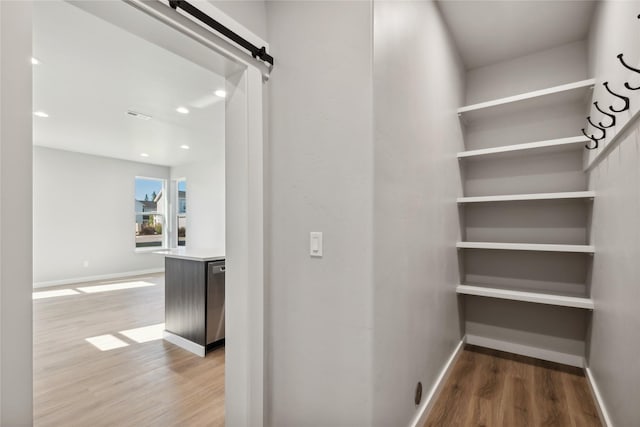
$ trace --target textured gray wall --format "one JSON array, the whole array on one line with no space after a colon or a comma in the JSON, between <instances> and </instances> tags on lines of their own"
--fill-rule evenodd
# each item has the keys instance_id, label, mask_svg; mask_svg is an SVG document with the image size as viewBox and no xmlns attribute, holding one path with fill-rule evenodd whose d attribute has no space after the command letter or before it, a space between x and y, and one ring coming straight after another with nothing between
<instances>
[{"instance_id":1,"label":"textured gray wall","mask_svg":"<svg viewBox=\"0 0 640 427\"><path fill-rule=\"evenodd\" d=\"M32 111L31 46L32 2L14 2L2 1L0 5L0 115L0 193L2 197L0 206L0 426L27 426L32 425L32 284L32 199L31 195L32 177L32 129L31 125Z\"/></svg>"},{"instance_id":2,"label":"textured gray wall","mask_svg":"<svg viewBox=\"0 0 640 427\"><path fill-rule=\"evenodd\" d=\"M614 425L622 427L640 425L640 411L638 407L640 392L640 364L638 356L640 349L640 311L638 307L640 295L640 129L637 121L629 134L589 175L589 187L597 193L593 216L592 234L596 252L593 268L592 293L595 303L588 363ZM617 89L625 80L636 86L640 79L621 67L614 56L621 51L631 66L640 67L640 22L636 17L640 11L640 1L619 2L606 1L600 3L595 16L590 39L590 54L591 69L600 81L609 80ZM640 93L625 92L631 96L632 111L617 115L621 125L629 118L631 113L640 109ZM595 95L599 99L607 96L598 91Z\"/></svg>"},{"instance_id":3,"label":"textured gray wall","mask_svg":"<svg viewBox=\"0 0 640 427\"><path fill-rule=\"evenodd\" d=\"M640 312L637 307L640 297L640 141L638 128L591 173L591 187L597 194L593 217L593 242L596 248L592 280L592 296L595 302L591 340L589 348L589 364L615 425L620 426L640 426L640 412L637 407L640 394L640 365L638 355L640 348Z\"/></svg>"},{"instance_id":4,"label":"textured gray wall","mask_svg":"<svg viewBox=\"0 0 640 427\"><path fill-rule=\"evenodd\" d=\"M461 338L455 286L459 279L454 242L458 239L459 227L455 197L461 194L461 186L455 154L463 148L462 136L456 112L463 99L463 70L454 46L433 2L374 1L374 124L375 128L374 281L374 426L406 426L415 414L414 393L417 381L422 381L425 396Z\"/></svg>"},{"instance_id":5,"label":"textured gray wall","mask_svg":"<svg viewBox=\"0 0 640 427\"><path fill-rule=\"evenodd\" d=\"M266 2L263 0L209 0L209 2L259 37L268 42L266 16Z\"/></svg>"},{"instance_id":6,"label":"textured gray wall","mask_svg":"<svg viewBox=\"0 0 640 427\"><path fill-rule=\"evenodd\" d=\"M270 196L270 244L268 248L270 293L267 301L269 356L267 390L271 426L371 426L372 362L372 258L373 150L371 4L363 1L325 1L315 2L269 1L267 5L269 43L277 64L270 78L268 185ZM309 235L310 231L322 231L324 235L324 257L309 257Z\"/></svg>"}]
</instances>

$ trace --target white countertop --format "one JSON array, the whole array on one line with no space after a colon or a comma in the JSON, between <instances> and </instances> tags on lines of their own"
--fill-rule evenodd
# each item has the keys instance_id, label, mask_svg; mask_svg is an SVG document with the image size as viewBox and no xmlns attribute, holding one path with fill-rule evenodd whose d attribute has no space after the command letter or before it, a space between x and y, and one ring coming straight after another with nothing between
<instances>
[{"instance_id":1,"label":"white countertop","mask_svg":"<svg viewBox=\"0 0 640 427\"><path fill-rule=\"evenodd\" d=\"M185 259L199 261L216 261L225 259L224 251L217 249L190 249L183 247L163 250L153 252L153 253L163 255L167 257Z\"/></svg>"}]
</instances>

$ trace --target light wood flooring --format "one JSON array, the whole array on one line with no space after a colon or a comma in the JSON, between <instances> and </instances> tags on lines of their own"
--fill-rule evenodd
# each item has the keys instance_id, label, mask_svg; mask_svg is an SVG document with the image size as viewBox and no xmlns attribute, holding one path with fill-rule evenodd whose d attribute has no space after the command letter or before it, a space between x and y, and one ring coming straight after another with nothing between
<instances>
[{"instance_id":1,"label":"light wood flooring","mask_svg":"<svg viewBox=\"0 0 640 427\"><path fill-rule=\"evenodd\" d=\"M125 331L160 324L164 321L164 275L149 275L110 282L97 282L41 289L35 291L68 290L76 294L34 300L34 420L36 426L119 426L224 426L224 347L201 358L161 339L154 339L144 329L137 331L140 336ZM105 283L126 284L154 283L153 286L89 293L77 289L86 286L90 290ZM101 351L85 339L104 335L108 335L96 344L118 344L127 346Z\"/></svg>"},{"instance_id":2,"label":"light wood flooring","mask_svg":"<svg viewBox=\"0 0 640 427\"><path fill-rule=\"evenodd\" d=\"M581 369L473 346L466 346L456 362L428 417L425 427L482 426L491 427L518 427L535 426L580 427L601 426L588 383Z\"/></svg>"}]
</instances>

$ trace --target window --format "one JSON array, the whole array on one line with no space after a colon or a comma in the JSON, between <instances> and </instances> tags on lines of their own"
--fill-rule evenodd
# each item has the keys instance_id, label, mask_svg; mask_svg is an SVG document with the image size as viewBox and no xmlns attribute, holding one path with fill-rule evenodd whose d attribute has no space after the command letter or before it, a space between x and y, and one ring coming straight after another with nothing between
<instances>
[{"instance_id":1,"label":"window","mask_svg":"<svg viewBox=\"0 0 640 427\"><path fill-rule=\"evenodd\" d=\"M165 232L164 234L165 215L164 180L159 179L136 177L135 180L135 248L152 248L165 247Z\"/></svg>"},{"instance_id":2,"label":"window","mask_svg":"<svg viewBox=\"0 0 640 427\"><path fill-rule=\"evenodd\" d=\"M178 246L186 246L186 230L187 222L186 224L187 202L187 191L186 180L182 179L177 181L177 218L176 222L178 231L177 236Z\"/></svg>"}]
</instances>

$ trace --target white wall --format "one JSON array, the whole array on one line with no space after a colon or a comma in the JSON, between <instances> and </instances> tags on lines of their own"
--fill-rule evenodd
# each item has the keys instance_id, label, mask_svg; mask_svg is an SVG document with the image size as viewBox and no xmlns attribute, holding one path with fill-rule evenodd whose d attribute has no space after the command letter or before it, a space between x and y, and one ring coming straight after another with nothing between
<instances>
[{"instance_id":1,"label":"white wall","mask_svg":"<svg viewBox=\"0 0 640 427\"><path fill-rule=\"evenodd\" d=\"M140 176L165 179L169 179L169 168L165 167L64 151L41 147L34 147L34 183L33 187L34 203L33 230L34 282L38 283L164 268L163 257L149 253L135 253L134 217L135 177ZM88 261L88 267L83 266L84 261Z\"/></svg>"},{"instance_id":2,"label":"white wall","mask_svg":"<svg viewBox=\"0 0 640 427\"><path fill-rule=\"evenodd\" d=\"M270 78L268 183L270 196L268 263L270 288L266 303L268 354L266 395L271 412L269 422L271 426L364 426L372 424L372 273L373 141L372 100L372 12L370 3L358 1L327 1L313 2L269 1L267 5L269 43L277 64ZM324 232L324 257L309 257L309 234L312 230Z\"/></svg>"},{"instance_id":3,"label":"white wall","mask_svg":"<svg viewBox=\"0 0 640 427\"><path fill-rule=\"evenodd\" d=\"M32 176L31 158L32 154L32 134L31 119L32 115L31 50L31 2L1 2L0 3L0 218L0 426L32 426L32 264L31 260L32 244L31 220L32 202L31 194Z\"/></svg>"},{"instance_id":4,"label":"white wall","mask_svg":"<svg viewBox=\"0 0 640 427\"><path fill-rule=\"evenodd\" d=\"M267 33L266 12L266 5L264 0L209 0L209 2L252 32L264 40L268 41Z\"/></svg>"},{"instance_id":5,"label":"white wall","mask_svg":"<svg viewBox=\"0 0 640 427\"><path fill-rule=\"evenodd\" d=\"M193 248L225 249L225 161L223 144L216 144L212 159L206 158L197 162L171 168L171 180L186 178L187 186L187 234L186 247Z\"/></svg>"},{"instance_id":6,"label":"white wall","mask_svg":"<svg viewBox=\"0 0 640 427\"><path fill-rule=\"evenodd\" d=\"M455 197L461 195L461 183L455 154L464 147L456 110L462 103L464 92L464 70L451 38L433 2L374 1L374 111L375 146L374 197L374 325L373 368L374 374L373 425L382 427L407 425L415 413L414 392L418 381L422 382L425 397L461 338L455 284L459 281L458 266L454 242L459 239L458 212Z\"/></svg>"},{"instance_id":7,"label":"white wall","mask_svg":"<svg viewBox=\"0 0 640 427\"><path fill-rule=\"evenodd\" d=\"M592 294L596 308L593 315L591 341L589 345L589 366L600 390L613 424L617 426L640 426L640 412L638 408L638 396L640 392L640 366L638 362L640 319L637 303L640 299L640 287L637 282L640 277L640 222L640 126L636 122L627 136L589 173L590 189L597 191L592 223L592 239L596 249L592 278ZM640 11L640 1L607 1L599 3L590 34L590 68L599 81L609 80L615 89L620 89L624 81L637 86L640 80L638 75L624 69L615 57L620 52L633 67L640 68L640 21L636 17ZM626 96L632 95L631 105L632 111L640 110L640 93L632 94L624 89ZM597 84L595 99L605 102L611 100ZM618 114L618 129L630 116L629 112Z\"/></svg>"},{"instance_id":8,"label":"white wall","mask_svg":"<svg viewBox=\"0 0 640 427\"><path fill-rule=\"evenodd\" d=\"M587 41L581 40L495 64L477 68L467 71L466 104L472 104L489 100L537 90L588 78L587 73Z\"/></svg>"},{"instance_id":9,"label":"white wall","mask_svg":"<svg viewBox=\"0 0 640 427\"><path fill-rule=\"evenodd\" d=\"M506 61L467 71L465 105L471 104L546 88L589 78L587 70L587 53L585 41L580 41ZM468 150L580 135L580 128L584 126L585 112L583 99L574 103L549 105L544 108L532 110L508 112L499 117L488 120L471 121L465 124L465 143ZM492 165L482 165L481 169L488 172L495 168ZM532 175L529 171L525 174L516 174L521 176Z\"/></svg>"}]
</instances>

